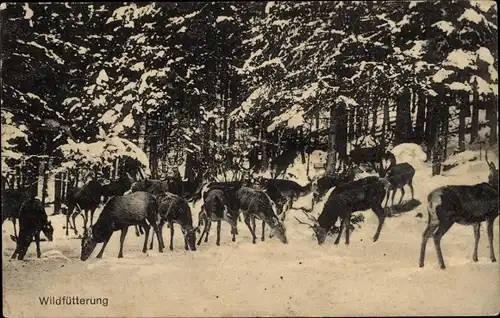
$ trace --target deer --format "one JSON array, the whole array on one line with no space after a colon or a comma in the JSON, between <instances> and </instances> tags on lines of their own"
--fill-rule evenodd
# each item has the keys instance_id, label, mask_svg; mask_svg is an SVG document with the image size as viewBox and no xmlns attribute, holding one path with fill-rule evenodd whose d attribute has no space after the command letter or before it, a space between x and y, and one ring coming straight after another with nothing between
<instances>
[{"instance_id":1,"label":"deer","mask_svg":"<svg viewBox=\"0 0 500 318\"><path fill-rule=\"evenodd\" d=\"M277 209L274 203L264 191L255 189L248 187L241 187L236 193L237 205L236 213L243 212L244 220L252 235L252 243L256 245L256 238L255 229L256 231L255 219L257 218L265 222L269 226L271 227L271 232L270 237L277 236L282 243L287 244L286 229L283 223L279 219L277 215ZM264 233L264 225L262 230Z\"/></svg>"},{"instance_id":2,"label":"deer","mask_svg":"<svg viewBox=\"0 0 500 318\"><path fill-rule=\"evenodd\" d=\"M343 229L346 227L345 244L349 245L349 228L351 216L353 212L362 211L370 209L377 215L379 223L373 239L375 243L378 239L386 217L386 212L382 207L382 203L385 197L387 191L390 187L390 183L386 179L373 176L365 178L347 183L337 187L332 191L325 204L321 213L317 219L304 212L305 216L313 223L311 224L307 223L295 218L299 223L307 225L312 228L317 239L319 245L323 244L330 229L334 226L338 219L340 219L340 229L337 237L335 241L335 245L339 244Z\"/></svg>"},{"instance_id":3,"label":"deer","mask_svg":"<svg viewBox=\"0 0 500 318\"><path fill-rule=\"evenodd\" d=\"M396 159L393 153L389 151L385 150L384 145L375 141L375 146L369 147L361 147L359 146L364 140L366 136L364 136L361 142L353 147L356 147L350 152L348 160L349 162L357 165L358 166L362 163L369 164L373 169L379 173L379 176L384 177L386 171L396 164ZM386 167L387 163L389 165Z\"/></svg>"},{"instance_id":4,"label":"deer","mask_svg":"<svg viewBox=\"0 0 500 318\"><path fill-rule=\"evenodd\" d=\"M54 230L50 220L49 222L44 206L38 198L32 198L23 202L19 210L19 224L20 228L19 235L16 240L16 247L11 259L15 259L17 255L17 260L23 260L34 237L36 245L37 258L41 258L40 241L40 232L43 232L46 237L49 241L53 241L53 234Z\"/></svg>"},{"instance_id":5,"label":"deer","mask_svg":"<svg viewBox=\"0 0 500 318\"><path fill-rule=\"evenodd\" d=\"M428 214L428 224L422 235L422 240L420 252L419 267L424 267L425 252L428 239L433 235L434 242L441 270L446 268L443 258L440 243L442 238L454 223L465 225L473 225L475 241L473 255L473 261L477 263L478 259L477 252L480 235L480 226L481 222L487 221L487 229L490 251L490 258L492 262L496 262L493 244L493 225L496 218L499 214L498 199L498 189L494 188L491 184L485 182L474 185L451 185L440 187L429 193L428 198L427 210Z\"/></svg>"},{"instance_id":6,"label":"deer","mask_svg":"<svg viewBox=\"0 0 500 318\"><path fill-rule=\"evenodd\" d=\"M498 190L499 180L499 170L498 170L493 162L488 161L488 151L489 147L488 147L485 152L485 159L489 167L489 172L488 181L492 186Z\"/></svg>"},{"instance_id":7,"label":"deer","mask_svg":"<svg viewBox=\"0 0 500 318\"><path fill-rule=\"evenodd\" d=\"M283 209L281 220L284 221L286 217L286 211L292 209L294 202L300 197L305 196L309 194L313 191L313 186L314 180L308 177L309 184L302 186L296 182L290 180L280 179L276 179L260 178L259 182L264 189L270 189L270 191L276 191L272 189L274 188L278 189L282 196L286 198L288 202L288 207Z\"/></svg>"},{"instance_id":8,"label":"deer","mask_svg":"<svg viewBox=\"0 0 500 318\"><path fill-rule=\"evenodd\" d=\"M16 225L19 218L20 209L23 202L28 198L28 194L18 189L6 189L2 191L1 199L2 203L2 225L5 220L10 219L13 224L14 232L13 240L15 241L18 238Z\"/></svg>"},{"instance_id":9,"label":"deer","mask_svg":"<svg viewBox=\"0 0 500 318\"><path fill-rule=\"evenodd\" d=\"M208 242L208 237L210 230L211 222L217 222L217 234L216 245L220 247L220 241L221 221L224 221L231 225L232 230L231 234L233 235L232 241L235 242L235 235L238 234L236 229L237 221L237 215L234 210L235 202L230 201L231 194L227 195L223 190L216 188L211 188L204 195L204 203L199 214L198 221L199 219L199 227L203 222L204 226L204 229L197 243L197 246L201 244L204 234L205 236L205 242Z\"/></svg>"},{"instance_id":10,"label":"deer","mask_svg":"<svg viewBox=\"0 0 500 318\"><path fill-rule=\"evenodd\" d=\"M162 230L165 223L168 222L170 229L170 244L169 249L173 251L174 223L180 224L184 236L185 250L196 251L196 232L199 232L199 227L194 228L193 225L191 210L186 199L185 199L180 196L167 192L156 197L158 204L158 212L160 219L159 225L158 226L162 248L165 248L164 241L162 235ZM153 249L154 233L152 235L150 246L150 250Z\"/></svg>"},{"instance_id":11,"label":"deer","mask_svg":"<svg viewBox=\"0 0 500 318\"><path fill-rule=\"evenodd\" d=\"M391 186L387 194L385 207L387 207L389 199L389 195L392 190L392 207L394 204L394 200L397 190L400 189L402 193L398 206L402 201L405 193L404 186L407 185L410 187L412 199L413 201L414 197L413 178L415 174L415 170L411 164L407 163L400 163L393 166L388 170L385 178L390 182Z\"/></svg>"},{"instance_id":12,"label":"deer","mask_svg":"<svg viewBox=\"0 0 500 318\"><path fill-rule=\"evenodd\" d=\"M72 220L72 225L75 235L79 235L76 227L75 220L77 215L84 211L84 215L81 216L84 218L84 232L87 228L88 215L90 211L90 225L93 225L93 216L101 201L101 197L103 193L103 187L97 177L93 176L91 180L81 188L77 187L68 191L67 199L68 211L66 215L66 236L68 236L70 216Z\"/></svg>"},{"instance_id":13,"label":"deer","mask_svg":"<svg viewBox=\"0 0 500 318\"><path fill-rule=\"evenodd\" d=\"M321 200L328 191L330 189L338 186L355 180L356 174L359 170L359 169L349 167L341 172L337 172L333 174L326 174L318 178L313 185L313 201L312 199L313 206Z\"/></svg>"},{"instance_id":14,"label":"deer","mask_svg":"<svg viewBox=\"0 0 500 318\"><path fill-rule=\"evenodd\" d=\"M120 175L118 179L114 180L108 184L102 185L103 191L103 203L107 202L108 198L114 196L120 196L124 195L127 191L131 189L133 183L132 178L128 172L125 172Z\"/></svg>"},{"instance_id":15,"label":"deer","mask_svg":"<svg viewBox=\"0 0 500 318\"><path fill-rule=\"evenodd\" d=\"M157 236L159 248L159 252L163 253L163 247L159 230L160 217L158 211L158 204L154 195L143 191L139 191L121 196L116 196L109 199L95 224L91 225L84 233L81 243L81 254L80 259L85 262L90 256L98 243L104 243L96 258L102 258L105 249L113 233L119 230L121 231L120 240L120 248L118 258L123 258L123 245L129 226L134 225L139 225L145 229L145 238L142 252L147 253L147 242L151 225Z\"/></svg>"}]
</instances>

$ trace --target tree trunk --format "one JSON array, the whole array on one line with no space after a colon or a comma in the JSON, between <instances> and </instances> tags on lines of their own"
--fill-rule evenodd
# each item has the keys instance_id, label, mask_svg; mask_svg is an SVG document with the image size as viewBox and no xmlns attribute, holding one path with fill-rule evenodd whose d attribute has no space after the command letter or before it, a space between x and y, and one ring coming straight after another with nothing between
<instances>
[{"instance_id":1,"label":"tree trunk","mask_svg":"<svg viewBox=\"0 0 500 318\"><path fill-rule=\"evenodd\" d=\"M329 144L329 149L327 157L327 164L326 173L329 174L333 174L335 170L336 162L336 147L335 143L336 133L336 109L337 105L333 104L332 104L330 108L330 121Z\"/></svg>"},{"instance_id":2,"label":"tree trunk","mask_svg":"<svg viewBox=\"0 0 500 318\"><path fill-rule=\"evenodd\" d=\"M54 214L59 214L60 212L61 207L62 181L62 173L59 173L55 175L54 188Z\"/></svg>"},{"instance_id":3,"label":"tree trunk","mask_svg":"<svg viewBox=\"0 0 500 318\"><path fill-rule=\"evenodd\" d=\"M472 108L471 127L470 136L470 143L473 143L478 136L479 128L479 95L477 89L477 82L473 80L472 87L473 92L472 95L472 102L471 100Z\"/></svg>"},{"instance_id":4,"label":"tree trunk","mask_svg":"<svg viewBox=\"0 0 500 318\"><path fill-rule=\"evenodd\" d=\"M415 127L415 135L419 143L423 142L425 138L425 133L424 129L426 120L426 97L422 94L423 95L418 95L417 100L417 115Z\"/></svg>"},{"instance_id":5,"label":"tree trunk","mask_svg":"<svg viewBox=\"0 0 500 318\"><path fill-rule=\"evenodd\" d=\"M408 141L411 133L411 127L410 96L410 92L409 88L405 87L403 91L399 97L397 105L396 119L395 136L395 143L398 144L403 143Z\"/></svg>"},{"instance_id":6,"label":"tree trunk","mask_svg":"<svg viewBox=\"0 0 500 318\"><path fill-rule=\"evenodd\" d=\"M386 138L387 139L386 133L391 130L390 129L389 111L390 109L389 98L387 97L383 99L384 106L383 104L383 117L382 132L381 145L385 150L387 146Z\"/></svg>"},{"instance_id":7,"label":"tree trunk","mask_svg":"<svg viewBox=\"0 0 500 318\"><path fill-rule=\"evenodd\" d=\"M487 103L487 110L486 108L488 123L490 128L489 139L489 145L493 145L497 143L498 125L498 116L497 99L495 98L491 98L489 103Z\"/></svg>"}]
</instances>

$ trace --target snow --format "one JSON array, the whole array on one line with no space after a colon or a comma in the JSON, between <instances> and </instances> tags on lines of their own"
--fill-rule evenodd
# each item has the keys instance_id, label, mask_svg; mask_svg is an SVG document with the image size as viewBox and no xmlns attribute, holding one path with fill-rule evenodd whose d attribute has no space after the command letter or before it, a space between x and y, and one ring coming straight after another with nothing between
<instances>
[{"instance_id":1,"label":"snow","mask_svg":"<svg viewBox=\"0 0 500 318\"><path fill-rule=\"evenodd\" d=\"M7 4L5 3L1 3L0 6L0 11L5 10L7 8Z\"/></svg>"},{"instance_id":2,"label":"snow","mask_svg":"<svg viewBox=\"0 0 500 318\"><path fill-rule=\"evenodd\" d=\"M455 29L455 28L451 22L442 20L431 25L438 28L444 32L445 32L448 37Z\"/></svg>"},{"instance_id":3,"label":"snow","mask_svg":"<svg viewBox=\"0 0 500 318\"><path fill-rule=\"evenodd\" d=\"M343 95L339 95L335 101L336 102L342 102L346 104L348 106L357 106L359 105L353 98L347 97Z\"/></svg>"},{"instance_id":4,"label":"snow","mask_svg":"<svg viewBox=\"0 0 500 318\"><path fill-rule=\"evenodd\" d=\"M234 20L234 18L227 16L218 16L216 20L216 23L220 23L221 22Z\"/></svg>"},{"instance_id":5,"label":"snow","mask_svg":"<svg viewBox=\"0 0 500 318\"><path fill-rule=\"evenodd\" d=\"M474 79L477 83L477 90L480 95L487 95L493 93L493 92L489 83L480 77L478 76L472 76L470 80L471 83L474 82Z\"/></svg>"},{"instance_id":6,"label":"snow","mask_svg":"<svg viewBox=\"0 0 500 318\"><path fill-rule=\"evenodd\" d=\"M444 65L455 67L461 69L470 68L475 70L478 67L474 64L477 58L476 52L465 51L461 49L456 49L448 55Z\"/></svg>"},{"instance_id":7,"label":"snow","mask_svg":"<svg viewBox=\"0 0 500 318\"><path fill-rule=\"evenodd\" d=\"M130 70L133 71L139 71L144 70L145 66L144 68L144 62L139 62L137 63L132 66L131 66Z\"/></svg>"},{"instance_id":8,"label":"snow","mask_svg":"<svg viewBox=\"0 0 500 318\"><path fill-rule=\"evenodd\" d=\"M50 50L34 41L26 42L22 40L16 40L17 43L25 44L28 45L33 46L37 48L42 49L49 58L54 60L55 61L59 64L64 65L65 63L63 59L61 58L51 50Z\"/></svg>"},{"instance_id":9,"label":"snow","mask_svg":"<svg viewBox=\"0 0 500 318\"><path fill-rule=\"evenodd\" d=\"M465 10L465 11L458 19L458 21L467 20L475 23L478 24L482 21L486 19L485 18L482 14L480 14L476 11L473 9L469 8Z\"/></svg>"},{"instance_id":10,"label":"snow","mask_svg":"<svg viewBox=\"0 0 500 318\"><path fill-rule=\"evenodd\" d=\"M185 26L182 26L178 31L178 33L185 33L187 29Z\"/></svg>"},{"instance_id":11,"label":"snow","mask_svg":"<svg viewBox=\"0 0 500 318\"><path fill-rule=\"evenodd\" d=\"M34 13L32 9L30 8L28 3L25 3L23 6L23 8L25 11L24 19L31 20L32 16L33 18Z\"/></svg>"},{"instance_id":12,"label":"snow","mask_svg":"<svg viewBox=\"0 0 500 318\"><path fill-rule=\"evenodd\" d=\"M265 13L268 14L269 14L273 6L275 6L275 2L274 1L271 1L267 2L265 9Z\"/></svg>"},{"instance_id":13,"label":"snow","mask_svg":"<svg viewBox=\"0 0 500 318\"><path fill-rule=\"evenodd\" d=\"M395 156L398 163L406 162L410 164L417 170L427 170L427 165L425 162L427 158L426 154L423 150L421 146L411 143L404 143L396 146L390 150Z\"/></svg>"},{"instance_id":14,"label":"snow","mask_svg":"<svg viewBox=\"0 0 500 318\"><path fill-rule=\"evenodd\" d=\"M471 88L469 84L468 83L464 83L454 82L450 84L445 84L452 90L456 90L471 91Z\"/></svg>"},{"instance_id":15,"label":"snow","mask_svg":"<svg viewBox=\"0 0 500 318\"><path fill-rule=\"evenodd\" d=\"M491 8L496 6L496 1L484 0L471 0L470 2L471 4L479 9L484 12L488 12L490 9Z\"/></svg>"},{"instance_id":16,"label":"snow","mask_svg":"<svg viewBox=\"0 0 500 318\"><path fill-rule=\"evenodd\" d=\"M482 47L478 49L476 53L477 53L478 58L482 60L491 65L495 64L494 63L494 58L492 54L489 49L485 47Z\"/></svg>"},{"instance_id":17,"label":"snow","mask_svg":"<svg viewBox=\"0 0 500 318\"><path fill-rule=\"evenodd\" d=\"M103 68L99 73L97 78L96 79L96 84L100 86L107 86L108 84L109 78L105 70Z\"/></svg>"},{"instance_id":18,"label":"snow","mask_svg":"<svg viewBox=\"0 0 500 318\"><path fill-rule=\"evenodd\" d=\"M436 83L441 83L450 75L454 73L452 70L447 70L443 68L440 68L437 73L432 76L432 80Z\"/></svg>"}]
</instances>

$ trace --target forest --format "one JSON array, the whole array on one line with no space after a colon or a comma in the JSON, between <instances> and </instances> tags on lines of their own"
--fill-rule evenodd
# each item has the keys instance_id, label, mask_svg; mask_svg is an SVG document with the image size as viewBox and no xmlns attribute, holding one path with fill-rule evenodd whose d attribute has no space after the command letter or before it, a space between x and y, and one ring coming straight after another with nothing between
<instances>
[{"instance_id":1,"label":"forest","mask_svg":"<svg viewBox=\"0 0 500 318\"><path fill-rule=\"evenodd\" d=\"M229 171L282 171L300 155L304 163L313 151L327 152L326 173L336 173L342 160L354 146L379 144L388 149L405 142L421 145L433 167L433 174L439 175L447 157L476 145L484 148L497 143L498 97L497 9L494 1L416 1L394 2L377 1L285 2L104 3L52 4L45 3L1 4L2 142L2 187L26 188L45 194L49 178L55 178L56 198L62 196L68 184L77 184L83 171L102 170L110 180L123 168L139 177L159 178L171 167L184 165L185 179L193 178L196 171L203 169L213 176Z\"/></svg>"}]
</instances>

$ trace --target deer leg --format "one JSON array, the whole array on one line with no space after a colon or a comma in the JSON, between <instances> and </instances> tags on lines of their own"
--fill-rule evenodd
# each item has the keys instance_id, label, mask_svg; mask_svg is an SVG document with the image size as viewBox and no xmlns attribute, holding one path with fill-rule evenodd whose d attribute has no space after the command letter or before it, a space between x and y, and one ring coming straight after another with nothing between
<instances>
[{"instance_id":1,"label":"deer leg","mask_svg":"<svg viewBox=\"0 0 500 318\"><path fill-rule=\"evenodd\" d=\"M401 186L401 190L402 194L399 203L398 201L398 205L400 205L403 199L405 193L404 186L404 184L402 188Z\"/></svg>"},{"instance_id":2,"label":"deer leg","mask_svg":"<svg viewBox=\"0 0 500 318\"><path fill-rule=\"evenodd\" d=\"M412 198L413 201L414 198L414 189L411 181L410 180L409 185L410 189Z\"/></svg>"},{"instance_id":3,"label":"deer leg","mask_svg":"<svg viewBox=\"0 0 500 318\"><path fill-rule=\"evenodd\" d=\"M480 237L480 223L475 223L474 225L473 223L473 228L475 241L473 255L473 261L476 262L478 261L478 244Z\"/></svg>"},{"instance_id":4,"label":"deer leg","mask_svg":"<svg viewBox=\"0 0 500 318\"><path fill-rule=\"evenodd\" d=\"M378 239L386 217L386 211L380 206L382 205L379 205L375 207L372 207L373 212L374 211L378 218L379 223L375 234L373 238L373 242L376 242Z\"/></svg>"},{"instance_id":5,"label":"deer leg","mask_svg":"<svg viewBox=\"0 0 500 318\"><path fill-rule=\"evenodd\" d=\"M72 221L73 225L74 234L77 235L78 235L78 232L76 226L76 218L78 214L77 214L74 212L71 216Z\"/></svg>"},{"instance_id":6,"label":"deer leg","mask_svg":"<svg viewBox=\"0 0 500 318\"><path fill-rule=\"evenodd\" d=\"M253 233L255 234L256 232L256 224L255 217L252 217L251 220L252 227L253 229ZM256 238L256 235L254 235L254 236L253 241L254 245L256 242L255 243Z\"/></svg>"},{"instance_id":7,"label":"deer leg","mask_svg":"<svg viewBox=\"0 0 500 318\"><path fill-rule=\"evenodd\" d=\"M140 236L139 227L138 225L133 226L135 227L135 232L137 237Z\"/></svg>"},{"instance_id":8,"label":"deer leg","mask_svg":"<svg viewBox=\"0 0 500 318\"><path fill-rule=\"evenodd\" d=\"M150 225L145 222L144 223L145 237L144 241L143 248L142 252L145 253L147 252L147 242L148 240L151 227ZM128 226L127 229L128 231Z\"/></svg>"},{"instance_id":9,"label":"deer leg","mask_svg":"<svg viewBox=\"0 0 500 318\"><path fill-rule=\"evenodd\" d=\"M108 243L110 238L111 238L111 234L104 242L102 247L100 251L96 257L96 258L100 259L101 257L102 259L103 253Z\"/></svg>"},{"instance_id":10,"label":"deer leg","mask_svg":"<svg viewBox=\"0 0 500 318\"><path fill-rule=\"evenodd\" d=\"M350 212L346 218L345 218L343 223L344 223L346 234L345 233L346 239L345 244L347 245L349 244L350 232L350 224L351 214Z\"/></svg>"},{"instance_id":11,"label":"deer leg","mask_svg":"<svg viewBox=\"0 0 500 318\"><path fill-rule=\"evenodd\" d=\"M208 225L207 232L206 230L205 238L204 242L208 242L208 238L211 227L211 219L208 219L207 223Z\"/></svg>"},{"instance_id":12,"label":"deer leg","mask_svg":"<svg viewBox=\"0 0 500 318\"><path fill-rule=\"evenodd\" d=\"M389 189L387 192L385 206L385 208L387 208L390 194L391 190Z\"/></svg>"},{"instance_id":13,"label":"deer leg","mask_svg":"<svg viewBox=\"0 0 500 318\"><path fill-rule=\"evenodd\" d=\"M35 240L36 248L37 258L40 258L41 257L40 242L40 231L36 231L38 232L35 235Z\"/></svg>"},{"instance_id":14,"label":"deer leg","mask_svg":"<svg viewBox=\"0 0 500 318\"><path fill-rule=\"evenodd\" d=\"M256 238L255 234L251 226L250 221L250 217L247 215L245 215L244 221L248 228L249 228L250 232L252 235L252 240L253 244L255 244Z\"/></svg>"},{"instance_id":15,"label":"deer leg","mask_svg":"<svg viewBox=\"0 0 500 318\"><path fill-rule=\"evenodd\" d=\"M218 220L217 223L217 232L216 245L219 246L220 246L220 240L221 224L221 220Z\"/></svg>"},{"instance_id":16,"label":"deer leg","mask_svg":"<svg viewBox=\"0 0 500 318\"><path fill-rule=\"evenodd\" d=\"M157 236L159 247L159 252L162 253L163 253L163 250L165 247L163 236L163 228L164 224L163 220L162 220L159 225L156 225L157 231Z\"/></svg>"},{"instance_id":17,"label":"deer leg","mask_svg":"<svg viewBox=\"0 0 500 318\"><path fill-rule=\"evenodd\" d=\"M454 222L446 220L447 221L441 221L437 230L433 235L435 246L437 253L441 269L445 269L446 267L444 263L444 262L441 249L440 244L441 239L448 230L450 229Z\"/></svg>"},{"instance_id":18,"label":"deer leg","mask_svg":"<svg viewBox=\"0 0 500 318\"><path fill-rule=\"evenodd\" d=\"M342 232L343 232L344 226L344 221L342 218L340 224L339 232L335 241L334 244L337 245L339 244Z\"/></svg>"},{"instance_id":19,"label":"deer leg","mask_svg":"<svg viewBox=\"0 0 500 318\"><path fill-rule=\"evenodd\" d=\"M118 258L123 258L123 244L128 230L128 226L126 226L121 229L120 242L120 248L118 256ZM146 233L148 233L148 230L146 230ZM144 250L143 248L143 252L145 252ZM147 235L146 238L147 240Z\"/></svg>"},{"instance_id":20,"label":"deer leg","mask_svg":"<svg viewBox=\"0 0 500 318\"><path fill-rule=\"evenodd\" d=\"M398 189L399 188L394 188L392 193L391 202L391 206L394 206L394 200L396 193Z\"/></svg>"},{"instance_id":21,"label":"deer leg","mask_svg":"<svg viewBox=\"0 0 500 318\"><path fill-rule=\"evenodd\" d=\"M489 242L490 254L490 258L492 262L496 262L495 253L494 255L493 236L493 228L494 218L490 218L489 220L488 218L487 231Z\"/></svg>"},{"instance_id":22,"label":"deer leg","mask_svg":"<svg viewBox=\"0 0 500 318\"><path fill-rule=\"evenodd\" d=\"M151 250L153 249L153 245L155 233L155 232L154 230L151 234L151 239L149 249Z\"/></svg>"},{"instance_id":23,"label":"deer leg","mask_svg":"<svg viewBox=\"0 0 500 318\"><path fill-rule=\"evenodd\" d=\"M12 220L14 231L14 236L17 242L18 239L16 227L16 224L17 222L15 217L13 217Z\"/></svg>"},{"instance_id":24,"label":"deer leg","mask_svg":"<svg viewBox=\"0 0 500 318\"><path fill-rule=\"evenodd\" d=\"M200 245L204 234L206 233L207 229L208 222L205 222L203 231L197 243L197 245Z\"/></svg>"},{"instance_id":25,"label":"deer leg","mask_svg":"<svg viewBox=\"0 0 500 318\"><path fill-rule=\"evenodd\" d=\"M262 221L262 232L261 241L265 241L265 223L266 222Z\"/></svg>"},{"instance_id":26,"label":"deer leg","mask_svg":"<svg viewBox=\"0 0 500 318\"><path fill-rule=\"evenodd\" d=\"M170 228L170 244L169 248L172 252L173 248L173 244L174 230L173 222L169 222Z\"/></svg>"}]
</instances>

